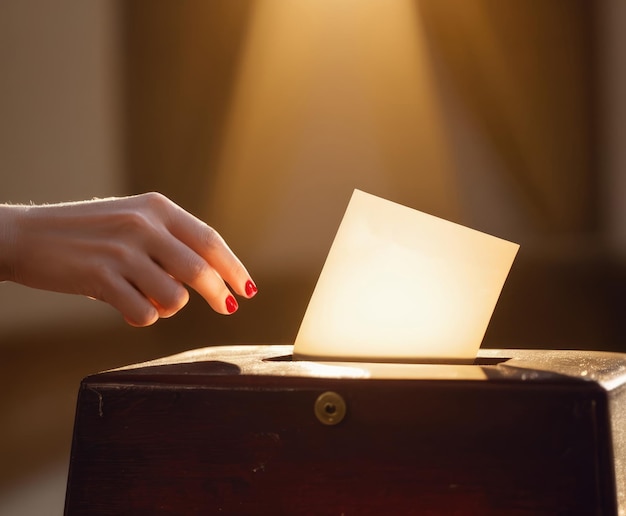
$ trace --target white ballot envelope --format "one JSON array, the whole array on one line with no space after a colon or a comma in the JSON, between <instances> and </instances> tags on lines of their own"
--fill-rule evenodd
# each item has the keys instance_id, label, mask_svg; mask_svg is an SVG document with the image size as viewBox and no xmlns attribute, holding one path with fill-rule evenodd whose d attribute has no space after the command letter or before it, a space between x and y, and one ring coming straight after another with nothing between
<instances>
[{"instance_id":1,"label":"white ballot envelope","mask_svg":"<svg viewBox=\"0 0 626 516\"><path fill-rule=\"evenodd\" d=\"M363 192L355 189L344 215L305 313L294 344L294 357L298 359L363 361L470 363L475 359L504 284L518 250L519 245Z\"/></svg>"}]
</instances>

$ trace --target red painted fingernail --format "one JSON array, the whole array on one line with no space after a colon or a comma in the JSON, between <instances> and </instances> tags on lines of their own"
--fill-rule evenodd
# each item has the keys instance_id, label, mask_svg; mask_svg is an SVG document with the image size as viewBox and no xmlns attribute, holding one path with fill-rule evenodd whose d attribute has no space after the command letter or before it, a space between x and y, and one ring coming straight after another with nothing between
<instances>
[{"instance_id":1,"label":"red painted fingernail","mask_svg":"<svg viewBox=\"0 0 626 516\"><path fill-rule=\"evenodd\" d=\"M238 309L238 305L236 299L231 295L230 295L226 298L225 305L226 303L226 308L229 314L233 313Z\"/></svg>"},{"instance_id":2,"label":"red painted fingernail","mask_svg":"<svg viewBox=\"0 0 626 516\"><path fill-rule=\"evenodd\" d=\"M254 283L250 280L248 280L245 285L245 292L248 297L253 297L258 291L258 289Z\"/></svg>"}]
</instances>

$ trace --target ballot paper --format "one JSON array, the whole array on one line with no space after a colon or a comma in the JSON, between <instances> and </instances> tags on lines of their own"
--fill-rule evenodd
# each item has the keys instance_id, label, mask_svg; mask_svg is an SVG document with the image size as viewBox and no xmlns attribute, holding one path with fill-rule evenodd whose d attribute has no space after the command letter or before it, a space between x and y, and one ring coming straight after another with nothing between
<instances>
[{"instance_id":1,"label":"ballot paper","mask_svg":"<svg viewBox=\"0 0 626 516\"><path fill-rule=\"evenodd\" d=\"M301 324L294 345L294 359L403 362L471 363L475 358L518 249L519 245L355 189L351 198L324 265Z\"/></svg>"}]
</instances>

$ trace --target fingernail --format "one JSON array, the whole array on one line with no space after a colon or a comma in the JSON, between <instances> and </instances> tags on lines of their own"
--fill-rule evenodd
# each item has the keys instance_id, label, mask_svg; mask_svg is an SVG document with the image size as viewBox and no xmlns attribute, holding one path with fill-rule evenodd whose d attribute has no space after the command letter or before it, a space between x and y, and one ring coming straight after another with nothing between
<instances>
[{"instance_id":1,"label":"fingernail","mask_svg":"<svg viewBox=\"0 0 626 516\"><path fill-rule=\"evenodd\" d=\"M233 313L238 309L238 305L236 299L231 295L230 295L226 298L225 305L226 303L226 308L229 314Z\"/></svg>"},{"instance_id":2,"label":"fingernail","mask_svg":"<svg viewBox=\"0 0 626 516\"><path fill-rule=\"evenodd\" d=\"M250 280L248 280L245 285L245 292L248 297L253 297L258 291L258 289L254 283Z\"/></svg>"}]
</instances>

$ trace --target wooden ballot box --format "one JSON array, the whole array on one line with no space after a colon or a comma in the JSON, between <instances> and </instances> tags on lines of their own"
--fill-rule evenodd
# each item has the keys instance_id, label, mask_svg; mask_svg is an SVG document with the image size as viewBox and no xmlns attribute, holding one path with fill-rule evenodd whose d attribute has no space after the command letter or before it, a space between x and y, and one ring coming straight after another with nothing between
<instances>
[{"instance_id":1,"label":"wooden ballot box","mask_svg":"<svg viewBox=\"0 0 626 516\"><path fill-rule=\"evenodd\" d=\"M481 350L475 365L341 363L322 363L293 360L291 346L232 346L207 348L86 377L80 385L66 498L65 515L480 515L625 515L626 507L626 355L600 352L521 350Z\"/></svg>"}]
</instances>

